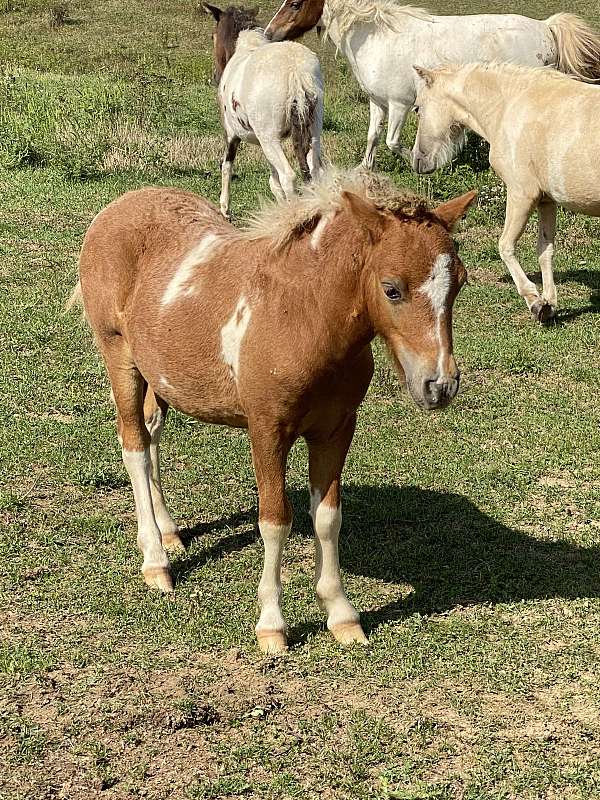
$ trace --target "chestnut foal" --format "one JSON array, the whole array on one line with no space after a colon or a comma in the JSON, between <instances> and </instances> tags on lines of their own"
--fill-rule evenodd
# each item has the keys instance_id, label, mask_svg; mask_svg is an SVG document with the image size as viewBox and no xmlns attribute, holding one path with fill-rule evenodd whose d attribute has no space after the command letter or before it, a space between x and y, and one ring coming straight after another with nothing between
<instances>
[{"instance_id":1,"label":"chestnut foal","mask_svg":"<svg viewBox=\"0 0 600 800\"><path fill-rule=\"evenodd\" d=\"M82 300L111 381L124 462L132 483L138 522L138 544L143 554L142 572L148 585L167 592L174 589L166 550L182 548L177 527L166 508L160 482L159 441L169 405L206 422L248 428L259 495L259 526L265 549L264 567L258 590L261 612L255 633L264 652L279 652L287 646L286 626L281 609L281 559L293 518L285 490L286 459L294 440L303 436L308 443L311 511L316 537L316 594L330 630L339 642L366 642L358 617L343 591L338 558L340 522L340 476L355 427L357 409L364 397L374 371L370 343L377 333L387 342L393 361L417 404L428 410L447 406L458 390L459 374L452 352L452 305L466 274L449 232L475 198L474 191L429 211L421 199L401 194L381 178L329 172L322 182L306 188L302 196L264 209L246 230L236 230L205 199L177 189L148 188L122 195L95 218L86 234L80 258L80 281L72 298Z\"/></svg>"}]
</instances>

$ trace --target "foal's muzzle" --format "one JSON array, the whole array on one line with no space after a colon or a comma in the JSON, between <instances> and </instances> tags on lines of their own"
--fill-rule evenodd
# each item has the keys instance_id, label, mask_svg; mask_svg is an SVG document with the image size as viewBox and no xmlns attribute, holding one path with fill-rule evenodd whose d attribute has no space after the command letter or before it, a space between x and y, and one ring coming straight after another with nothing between
<instances>
[{"instance_id":1,"label":"foal's muzzle","mask_svg":"<svg viewBox=\"0 0 600 800\"><path fill-rule=\"evenodd\" d=\"M424 402L424 407L427 411L446 407L454 398L458 392L460 381L460 374L458 371L455 377L447 376L440 378L425 380L423 383L422 394Z\"/></svg>"}]
</instances>

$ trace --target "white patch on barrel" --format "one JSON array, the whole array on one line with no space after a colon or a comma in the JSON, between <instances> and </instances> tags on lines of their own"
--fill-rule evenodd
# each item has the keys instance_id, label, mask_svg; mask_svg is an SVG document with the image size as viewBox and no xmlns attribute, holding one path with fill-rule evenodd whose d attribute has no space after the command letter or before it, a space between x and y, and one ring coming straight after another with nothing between
<instances>
[{"instance_id":1,"label":"white patch on barrel","mask_svg":"<svg viewBox=\"0 0 600 800\"><path fill-rule=\"evenodd\" d=\"M209 258L213 253L215 246L218 241L218 237L215 233L210 233L203 238L184 258L167 287L163 295L161 302L161 306L166 306L172 303L183 293L186 297L192 293L190 286L184 293L183 288L187 282L191 279L195 267Z\"/></svg>"},{"instance_id":2,"label":"white patch on barrel","mask_svg":"<svg viewBox=\"0 0 600 800\"><path fill-rule=\"evenodd\" d=\"M241 296L231 317L221 330L222 357L224 362L229 366L236 381L239 373L239 366L240 352L242 344L252 313L245 297Z\"/></svg>"}]
</instances>

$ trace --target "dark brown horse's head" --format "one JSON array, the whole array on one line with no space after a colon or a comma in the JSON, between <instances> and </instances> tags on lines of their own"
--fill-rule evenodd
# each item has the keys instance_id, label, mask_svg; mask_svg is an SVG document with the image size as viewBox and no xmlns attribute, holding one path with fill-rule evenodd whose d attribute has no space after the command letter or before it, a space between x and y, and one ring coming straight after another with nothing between
<instances>
[{"instance_id":1,"label":"dark brown horse's head","mask_svg":"<svg viewBox=\"0 0 600 800\"><path fill-rule=\"evenodd\" d=\"M285 0L268 25L264 35L273 41L279 41L297 39L317 25L323 12L324 0Z\"/></svg>"},{"instance_id":2,"label":"dark brown horse's head","mask_svg":"<svg viewBox=\"0 0 600 800\"><path fill-rule=\"evenodd\" d=\"M215 66L214 75L215 83L219 83L226 65L235 51L238 37L241 31L257 27L258 25L256 18L258 8L248 8L232 6L223 9L208 3L203 3L203 8L215 18L216 28L213 35L214 57Z\"/></svg>"}]
</instances>

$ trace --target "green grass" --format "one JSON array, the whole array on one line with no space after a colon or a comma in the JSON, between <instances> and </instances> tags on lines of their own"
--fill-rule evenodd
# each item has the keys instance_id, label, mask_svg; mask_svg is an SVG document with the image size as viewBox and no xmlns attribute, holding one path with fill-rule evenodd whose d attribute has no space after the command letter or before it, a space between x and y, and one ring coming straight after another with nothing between
<instances>
[{"instance_id":1,"label":"green grass","mask_svg":"<svg viewBox=\"0 0 600 800\"><path fill-rule=\"evenodd\" d=\"M495 245L503 217L503 192L496 178L467 158L430 178L416 178L382 146L377 167L437 201L478 185L481 200L458 236L471 279L456 303L455 350L465 376L458 399L444 414L424 415L399 390L382 350L346 468L341 558L349 595L362 612L371 647L344 650L331 639L314 601L305 448L299 443L290 458L289 485L296 523L284 558L285 614L292 627L292 648L284 659L262 658L253 637L262 548L255 528L256 492L245 433L202 425L173 413L164 438L164 485L171 510L187 531L189 550L175 562L177 593L168 599L147 593L140 578L132 497L120 458L106 376L85 327L62 307L74 282L81 238L95 213L123 191L149 183L179 185L218 199L221 137L210 74L210 24L185 3L97 3L68 3L65 25L49 27L50 2L0 1L0 381L2 424L0 428L0 632L0 797L15 800L46 798L372 798L406 800L587 800L600 794L600 697L598 671L600 620L599 334L600 246L598 221L561 214L556 270L561 315L554 326L534 326L499 259ZM362 155L369 108L343 62L311 37L324 60L327 77L326 153L337 163L354 165ZM242 149L233 186L234 214L239 219L268 192L267 171L257 150ZM520 247L524 265L535 275L533 222ZM439 10L506 10L502 3L440 5ZM540 0L519 10L541 18L560 8ZM569 7L599 24L598 11L581 1Z\"/></svg>"}]
</instances>

